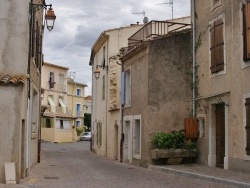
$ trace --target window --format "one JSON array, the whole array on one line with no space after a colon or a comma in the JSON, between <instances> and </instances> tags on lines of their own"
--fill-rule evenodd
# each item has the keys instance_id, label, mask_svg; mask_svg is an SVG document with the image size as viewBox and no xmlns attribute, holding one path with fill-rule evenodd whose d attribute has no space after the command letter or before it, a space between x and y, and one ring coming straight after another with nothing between
<instances>
[{"instance_id":1,"label":"window","mask_svg":"<svg viewBox=\"0 0 250 188\"><path fill-rule=\"evenodd\" d=\"M125 105L129 105L131 102L131 74L130 70L127 70L125 73Z\"/></svg>"},{"instance_id":2,"label":"window","mask_svg":"<svg viewBox=\"0 0 250 188\"><path fill-rule=\"evenodd\" d=\"M246 98L245 104L246 108L246 127L245 125L246 133L246 154L249 155L250 155L250 98Z\"/></svg>"},{"instance_id":3,"label":"window","mask_svg":"<svg viewBox=\"0 0 250 188\"><path fill-rule=\"evenodd\" d=\"M81 125L81 121L80 120L76 120L76 127L80 127Z\"/></svg>"},{"instance_id":4,"label":"window","mask_svg":"<svg viewBox=\"0 0 250 188\"><path fill-rule=\"evenodd\" d=\"M141 121L140 116L137 117L136 115L134 118L134 142L133 153L134 158L140 159L141 155Z\"/></svg>"},{"instance_id":5,"label":"window","mask_svg":"<svg viewBox=\"0 0 250 188\"><path fill-rule=\"evenodd\" d=\"M243 44L244 46L243 45L244 52L243 50L244 58L243 56L244 61L250 60L250 0L246 0L246 4L243 4L243 9L242 7L243 13Z\"/></svg>"},{"instance_id":6,"label":"window","mask_svg":"<svg viewBox=\"0 0 250 188\"><path fill-rule=\"evenodd\" d=\"M60 129L64 129L63 122L63 120L60 120Z\"/></svg>"},{"instance_id":7,"label":"window","mask_svg":"<svg viewBox=\"0 0 250 188\"><path fill-rule=\"evenodd\" d=\"M54 80L54 72L50 72L49 75L49 88L54 88L55 81Z\"/></svg>"},{"instance_id":8,"label":"window","mask_svg":"<svg viewBox=\"0 0 250 188\"><path fill-rule=\"evenodd\" d=\"M105 100L105 76L103 76L102 79L102 100Z\"/></svg>"},{"instance_id":9,"label":"window","mask_svg":"<svg viewBox=\"0 0 250 188\"><path fill-rule=\"evenodd\" d=\"M223 19L222 18L215 20L211 25L210 34L211 44L210 48L211 58L211 68L210 66L211 73L216 73L220 71L224 70L224 49L223 24L224 26Z\"/></svg>"},{"instance_id":10,"label":"window","mask_svg":"<svg viewBox=\"0 0 250 188\"><path fill-rule=\"evenodd\" d=\"M97 123L97 138L96 142L97 140L97 145L100 146L102 145L102 124L101 123Z\"/></svg>"},{"instance_id":11,"label":"window","mask_svg":"<svg viewBox=\"0 0 250 188\"><path fill-rule=\"evenodd\" d=\"M106 66L105 63L106 65L105 58L105 53L106 49L104 45L103 50L103 55L102 66L105 67Z\"/></svg>"},{"instance_id":12,"label":"window","mask_svg":"<svg viewBox=\"0 0 250 188\"><path fill-rule=\"evenodd\" d=\"M80 115L81 111L81 104L76 104L76 111L77 115Z\"/></svg>"},{"instance_id":13,"label":"window","mask_svg":"<svg viewBox=\"0 0 250 188\"><path fill-rule=\"evenodd\" d=\"M76 95L79 96L81 96L81 89L78 88L76 91Z\"/></svg>"},{"instance_id":14,"label":"window","mask_svg":"<svg viewBox=\"0 0 250 188\"><path fill-rule=\"evenodd\" d=\"M46 121L45 125L46 123L46 126L44 127L49 128L53 128L52 125L52 120L54 119L46 118L45 122Z\"/></svg>"},{"instance_id":15,"label":"window","mask_svg":"<svg viewBox=\"0 0 250 188\"><path fill-rule=\"evenodd\" d=\"M64 84L64 75L63 74L59 74L59 85L58 86L60 91L65 91Z\"/></svg>"}]
</instances>

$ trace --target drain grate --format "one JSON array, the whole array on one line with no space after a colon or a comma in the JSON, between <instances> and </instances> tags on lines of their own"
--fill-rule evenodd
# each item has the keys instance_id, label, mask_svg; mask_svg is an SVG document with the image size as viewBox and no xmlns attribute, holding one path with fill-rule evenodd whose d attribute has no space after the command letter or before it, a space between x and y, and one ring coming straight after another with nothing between
<instances>
[{"instance_id":1,"label":"drain grate","mask_svg":"<svg viewBox=\"0 0 250 188\"><path fill-rule=\"evenodd\" d=\"M59 179L59 177L44 177L44 179L52 180L53 179Z\"/></svg>"}]
</instances>

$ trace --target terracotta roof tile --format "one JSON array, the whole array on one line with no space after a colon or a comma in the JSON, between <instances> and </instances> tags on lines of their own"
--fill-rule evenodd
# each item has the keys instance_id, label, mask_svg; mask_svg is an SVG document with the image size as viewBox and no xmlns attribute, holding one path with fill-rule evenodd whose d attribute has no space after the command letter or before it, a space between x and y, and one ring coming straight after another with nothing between
<instances>
[{"instance_id":1,"label":"terracotta roof tile","mask_svg":"<svg viewBox=\"0 0 250 188\"><path fill-rule=\"evenodd\" d=\"M27 76L25 75L20 75L22 76L15 75L13 76L0 74L0 85L3 84L7 85L8 84L18 85L19 84L25 84L26 80L27 80Z\"/></svg>"}]
</instances>

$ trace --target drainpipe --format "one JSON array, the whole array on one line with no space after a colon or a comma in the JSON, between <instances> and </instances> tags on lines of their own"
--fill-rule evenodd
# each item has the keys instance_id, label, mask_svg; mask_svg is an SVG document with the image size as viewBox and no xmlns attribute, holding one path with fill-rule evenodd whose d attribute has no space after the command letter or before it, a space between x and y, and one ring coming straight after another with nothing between
<instances>
[{"instance_id":1,"label":"drainpipe","mask_svg":"<svg viewBox=\"0 0 250 188\"><path fill-rule=\"evenodd\" d=\"M193 60L192 69L193 69L192 71L193 75L192 73L193 80L192 83L193 81L192 93L193 91L192 96L192 107L193 111L192 109L193 115L192 113L193 119L196 115L196 111L195 107L196 105L195 100L196 96L195 89L196 89L198 88L195 88L196 82L196 60L195 45L196 41L195 43L195 36L196 34L195 29L196 31L195 24L195 0L191 0L191 5L192 27L192 50L193 58L192 62Z\"/></svg>"},{"instance_id":2,"label":"drainpipe","mask_svg":"<svg viewBox=\"0 0 250 188\"><path fill-rule=\"evenodd\" d=\"M108 123L108 97L109 99L108 94L109 87L108 82L109 78L108 80L109 75L108 71L109 61L107 61L107 66L106 73L107 77L106 75L106 81L105 81L107 84L107 88L105 85L106 92L105 96L106 102L106 158L107 156L108 148L107 148L108 146L107 139L108 141L107 137L108 133L107 135L108 127L107 129ZM109 60L109 58L108 54L109 50L108 51L109 47L109 38L107 41L107 60Z\"/></svg>"}]
</instances>

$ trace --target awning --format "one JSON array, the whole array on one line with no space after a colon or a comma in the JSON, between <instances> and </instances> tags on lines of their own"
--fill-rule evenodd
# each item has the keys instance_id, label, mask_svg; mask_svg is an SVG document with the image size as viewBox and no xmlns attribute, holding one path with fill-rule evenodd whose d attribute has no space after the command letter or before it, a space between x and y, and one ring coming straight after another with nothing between
<instances>
[{"instance_id":1,"label":"awning","mask_svg":"<svg viewBox=\"0 0 250 188\"><path fill-rule=\"evenodd\" d=\"M48 96L48 100L50 105L51 106L55 107L56 106L53 100L52 96Z\"/></svg>"},{"instance_id":2,"label":"awning","mask_svg":"<svg viewBox=\"0 0 250 188\"><path fill-rule=\"evenodd\" d=\"M63 100L60 96L59 98L59 104L64 108L66 108L66 105L65 105Z\"/></svg>"}]
</instances>

